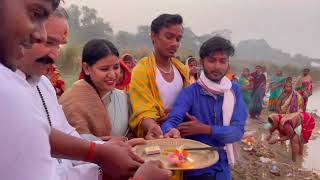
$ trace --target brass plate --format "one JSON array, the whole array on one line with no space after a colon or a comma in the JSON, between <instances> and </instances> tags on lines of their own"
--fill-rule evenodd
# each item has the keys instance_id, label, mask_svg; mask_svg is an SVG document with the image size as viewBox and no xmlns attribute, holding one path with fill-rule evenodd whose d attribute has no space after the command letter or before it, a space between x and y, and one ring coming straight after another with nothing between
<instances>
[{"instance_id":1,"label":"brass plate","mask_svg":"<svg viewBox=\"0 0 320 180\"><path fill-rule=\"evenodd\" d=\"M170 138L166 139L148 140L146 145L139 145L135 147L135 150L137 154L141 156L144 160L148 161L149 160L160 160L163 164L165 169L174 170L187 170L200 169L208 167L212 165L218 161L219 159L218 151L206 150L188 151L189 155L190 158L194 160L194 162L189 162L182 166L184 167L178 167L174 165L171 164L167 159L168 154L167 151L169 149L173 149L178 147L182 145L186 148L208 147L209 146L205 144L197 141L186 139L175 139ZM150 146L159 146L161 151L161 153L160 154L152 155L147 155L144 151L145 147L149 147Z\"/></svg>"}]
</instances>

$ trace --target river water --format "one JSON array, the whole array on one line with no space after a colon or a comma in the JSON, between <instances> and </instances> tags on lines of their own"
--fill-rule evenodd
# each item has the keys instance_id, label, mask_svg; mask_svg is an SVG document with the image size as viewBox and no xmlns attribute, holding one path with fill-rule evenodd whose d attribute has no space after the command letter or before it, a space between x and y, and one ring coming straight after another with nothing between
<instances>
[{"instance_id":1,"label":"river water","mask_svg":"<svg viewBox=\"0 0 320 180\"><path fill-rule=\"evenodd\" d=\"M320 147L320 138L318 137L317 139L311 140L310 140L306 146L307 147L305 157L304 155L303 167L307 168L308 169L314 169L318 171L320 171L320 157L319 153ZM315 112L319 117L320 115L320 82L316 82L318 83L314 83L314 89L313 94L309 99L308 105L307 107L308 111ZM320 132L312 132L315 133L320 133ZM317 123L320 123L320 121L317 121Z\"/></svg>"}]
</instances>

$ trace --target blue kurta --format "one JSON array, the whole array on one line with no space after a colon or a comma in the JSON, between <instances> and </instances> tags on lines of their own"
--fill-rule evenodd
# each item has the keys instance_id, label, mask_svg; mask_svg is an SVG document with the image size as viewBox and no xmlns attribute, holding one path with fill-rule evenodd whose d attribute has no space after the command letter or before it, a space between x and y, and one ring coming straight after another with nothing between
<instances>
[{"instance_id":1,"label":"blue kurta","mask_svg":"<svg viewBox=\"0 0 320 180\"><path fill-rule=\"evenodd\" d=\"M244 128L248 114L241 92L240 86L234 83L232 85L232 89L235 95L236 101L232 118L229 126L223 126L223 116L222 112L223 96L213 96L208 94L198 83L195 83L181 91L176 100L172 110L169 114L168 118L162 126L163 133L167 133L172 128L177 128L179 124L184 121L186 112L196 117L200 122L211 126L212 131L211 136L205 135L196 135L185 137L187 138L202 142L211 146L220 147L224 147L225 144L239 141L243 135L244 131ZM221 150L219 153L219 161L215 164L207 168L198 170L189 171L185 173L185 176L196 176L204 174L216 176L216 179L227 180L231 179L231 174L225 150Z\"/></svg>"}]
</instances>

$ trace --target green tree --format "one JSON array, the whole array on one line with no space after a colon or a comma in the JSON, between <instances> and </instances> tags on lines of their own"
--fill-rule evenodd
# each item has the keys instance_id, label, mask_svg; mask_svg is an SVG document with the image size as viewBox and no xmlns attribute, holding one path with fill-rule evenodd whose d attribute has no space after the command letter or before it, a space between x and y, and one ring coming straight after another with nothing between
<instances>
[{"instance_id":1,"label":"green tree","mask_svg":"<svg viewBox=\"0 0 320 180\"><path fill-rule=\"evenodd\" d=\"M78 34L79 34L80 26L80 20L81 12L78 6L76 5L72 5L67 9L68 15L69 13L69 18L68 22L70 27L70 30L69 35L70 35L69 39L72 40L76 39Z\"/></svg>"},{"instance_id":2,"label":"green tree","mask_svg":"<svg viewBox=\"0 0 320 180\"><path fill-rule=\"evenodd\" d=\"M185 27L187 28L184 28L183 37L181 43L181 48L187 50L185 51L197 52L199 48L197 43L198 39L198 38L189 27ZM195 54L193 53L191 54L189 55L191 55Z\"/></svg>"},{"instance_id":3,"label":"green tree","mask_svg":"<svg viewBox=\"0 0 320 180\"><path fill-rule=\"evenodd\" d=\"M142 25L138 27L138 30L136 34L136 38L137 42L139 45L147 47L152 48L152 43L150 37L151 31L150 26L144 25Z\"/></svg>"},{"instance_id":4,"label":"green tree","mask_svg":"<svg viewBox=\"0 0 320 180\"><path fill-rule=\"evenodd\" d=\"M125 49L130 47L133 48L137 45L136 42L136 36L134 34L124 31L119 31L115 36L115 42L116 46L120 48L121 49Z\"/></svg>"},{"instance_id":5,"label":"green tree","mask_svg":"<svg viewBox=\"0 0 320 180\"><path fill-rule=\"evenodd\" d=\"M104 19L98 16L98 13L96 9L87 7L88 6L84 6L80 8L76 5L71 5L67 10L68 13L70 17L69 22L71 32L70 41L75 42L81 43L82 44L91 39L96 38L105 38L111 40L113 40L113 31L109 23L104 21Z\"/></svg>"}]
</instances>

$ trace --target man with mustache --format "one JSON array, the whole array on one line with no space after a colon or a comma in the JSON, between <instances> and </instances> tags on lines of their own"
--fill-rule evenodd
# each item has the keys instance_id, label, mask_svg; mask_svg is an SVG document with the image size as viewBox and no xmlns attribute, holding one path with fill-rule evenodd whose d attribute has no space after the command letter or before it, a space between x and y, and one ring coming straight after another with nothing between
<instances>
[{"instance_id":1,"label":"man with mustache","mask_svg":"<svg viewBox=\"0 0 320 180\"><path fill-rule=\"evenodd\" d=\"M45 123L49 124L53 128L57 129L69 135L80 138L80 136L74 128L69 125L61 107L58 103L54 88L48 79L44 75L47 71L48 67L50 66L59 58L60 46L67 43L68 28L67 15L63 8L59 7L49 18L46 22L45 26L47 33L47 41L43 43L35 43L32 48L26 51L23 59L18 66L17 74L22 78L26 79L32 90L32 95L36 102L36 106L40 109L40 112L43 117ZM53 161L55 168L54 175L56 179L70 179L85 180L90 179L90 180L117 178L122 178L123 172L107 170L104 176L101 169L96 165L92 163L85 164L64 159L58 158ZM165 177L169 177L170 172L160 169L156 164L150 168L155 173L159 173L160 176ZM133 169L131 170L133 174L135 165L130 160L125 158L123 159L116 158L122 166L131 166ZM131 144L127 144L120 142L111 142L123 146L129 146L123 148L125 149L129 148ZM133 145L137 143L144 143L136 141L130 141ZM108 152L111 157L118 152L114 151L114 153ZM110 166L118 166L110 161ZM121 168L126 174L126 170ZM145 174L140 174L145 177ZM117 149L118 147L113 147Z\"/></svg>"},{"instance_id":2,"label":"man with mustache","mask_svg":"<svg viewBox=\"0 0 320 180\"><path fill-rule=\"evenodd\" d=\"M46 28L47 34L51 34L47 38L47 42L44 47L40 44L34 44L35 47L30 50L32 52L25 54L25 59L34 59L35 57L29 57L36 53L37 51L39 55L47 53L47 50L51 48L52 50L47 54L42 57L37 57L38 58L35 62L31 63L27 61L22 61L20 65L26 72L33 72L35 76L48 75L49 72L51 77L50 79L57 93L58 98L63 92L63 88L64 82L58 79L57 78L55 72L55 68L53 64L56 59L58 59L60 52L60 45L66 44L68 35L68 25L66 20L67 16L68 16L64 10L60 8L60 10L55 11L51 18L54 21L47 21L45 25L51 28Z\"/></svg>"},{"instance_id":3,"label":"man with mustache","mask_svg":"<svg viewBox=\"0 0 320 180\"><path fill-rule=\"evenodd\" d=\"M0 97L1 101L0 110L1 118L0 135L1 149L0 160L0 169L1 179L8 180L22 179L27 180L34 180L53 179L52 168L52 159L50 155L50 146L48 138L50 133L50 127L42 121L40 117L36 115L38 112L33 102L28 84L14 72L17 66L24 54L25 49L30 48L34 42L46 42L46 32L44 28L44 22L51 13L56 9L59 4L60 0L0 0L0 21L1 25L0 38Z\"/></svg>"},{"instance_id":4,"label":"man with mustache","mask_svg":"<svg viewBox=\"0 0 320 180\"><path fill-rule=\"evenodd\" d=\"M189 138L216 147L225 147L218 151L219 155L219 161L215 164L207 168L203 169L186 172L184 176L186 180L194 179L201 180L217 179L222 180L230 180L231 176L229 164L233 166L236 161L236 154L232 143L239 141L244 133L244 128L247 117L247 113L246 106L243 99L239 85L232 82L225 76L229 68L229 57L234 54L234 49L230 41L216 36L204 42L200 49L200 60L203 70L198 81L183 90L178 96L166 122L161 126L166 137L177 138L182 137Z\"/></svg>"},{"instance_id":5,"label":"man with mustache","mask_svg":"<svg viewBox=\"0 0 320 180\"><path fill-rule=\"evenodd\" d=\"M59 105L51 83L46 77L42 76L46 73L48 68L58 59L60 50L60 45L67 43L67 35L68 31L67 14L63 8L59 7L50 16L48 20L46 21L45 26L47 33L47 41L44 43L35 43L31 49L25 51L24 58L18 66L18 70L16 72L30 84L37 107L41 110L43 117L46 117L46 123L55 128L73 136L81 138L76 132L68 123ZM74 166L71 160L57 159L53 161L55 168L54 175L56 179L67 179L71 177L74 179L97 179L100 175L102 178L102 172L96 164L87 164Z\"/></svg>"},{"instance_id":6,"label":"man with mustache","mask_svg":"<svg viewBox=\"0 0 320 180\"><path fill-rule=\"evenodd\" d=\"M160 125L167 118L167 113L171 111L174 100L180 91L189 84L189 78L187 70L183 64L177 59L175 57L176 52L180 46L180 44L183 34L183 20L180 15L162 14L152 21L151 26L151 38L154 48L154 52L147 57L142 58L133 70L132 75L131 82L129 86L129 93L132 106L133 112L129 121L129 125L134 129L138 137L144 137L147 139L163 138L163 134Z\"/></svg>"},{"instance_id":7,"label":"man with mustache","mask_svg":"<svg viewBox=\"0 0 320 180\"><path fill-rule=\"evenodd\" d=\"M0 128L1 156L0 154L0 169L1 179L10 180L20 179L29 180L49 180L54 179L53 167L53 161L50 155L63 158L70 158L78 160L85 160L99 164L104 170L108 170L109 174L118 177L128 177L134 175L134 170L138 168L140 163L133 159L135 155L130 153L130 148L122 147L108 143L101 145L91 143L75 137L69 136L53 128L50 128L49 123L45 121L45 117L40 116L41 112L37 106L29 83L15 72L18 66L21 62L26 50L31 48L34 43L42 43L47 42L47 34L44 27L44 23L48 16L59 6L60 0L2 0L0 3L0 22L2 26L0 33L0 84L0 94L1 100L0 111L2 124Z\"/></svg>"}]
</instances>

